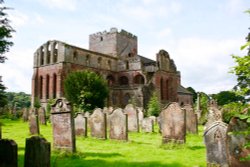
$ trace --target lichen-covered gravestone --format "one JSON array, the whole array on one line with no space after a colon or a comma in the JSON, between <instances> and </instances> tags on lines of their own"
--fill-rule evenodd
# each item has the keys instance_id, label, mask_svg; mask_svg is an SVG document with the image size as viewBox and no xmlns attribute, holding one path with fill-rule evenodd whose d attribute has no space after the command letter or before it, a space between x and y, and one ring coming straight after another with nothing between
<instances>
[{"instance_id":1,"label":"lichen-covered gravestone","mask_svg":"<svg viewBox=\"0 0 250 167\"><path fill-rule=\"evenodd\" d=\"M14 140L4 139L0 139L0 167L17 167L18 165L18 160L17 145L15 141Z\"/></svg>"},{"instance_id":2,"label":"lichen-covered gravestone","mask_svg":"<svg viewBox=\"0 0 250 167\"><path fill-rule=\"evenodd\" d=\"M107 139L107 133L106 118L106 114L102 112L103 111L99 108L97 108L92 112L94 113L90 116L89 121L91 133L91 136L94 137L102 139Z\"/></svg>"},{"instance_id":3,"label":"lichen-covered gravestone","mask_svg":"<svg viewBox=\"0 0 250 167\"><path fill-rule=\"evenodd\" d=\"M128 115L128 131L135 132L139 132L139 123L138 112L135 107L131 104L130 104L126 105L126 106L124 110L124 113Z\"/></svg>"},{"instance_id":4,"label":"lichen-covered gravestone","mask_svg":"<svg viewBox=\"0 0 250 167\"><path fill-rule=\"evenodd\" d=\"M87 135L87 117L84 117L83 113L76 113L76 115L74 119L75 123L75 134L79 136L83 136L86 137Z\"/></svg>"},{"instance_id":5,"label":"lichen-covered gravestone","mask_svg":"<svg viewBox=\"0 0 250 167\"><path fill-rule=\"evenodd\" d=\"M123 140L128 140L128 121L127 114L124 114L121 108L117 108L119 109L114 110L112 114L110 116L110 139Z\"/></svg>"},{"instance_id":6,"label":"lichen-covered gravestone","mask_svg":"<svg viewBox=\"0 0 250 167\"><path fill-rule=\"evenodd\" d=\"M226 138L227 124L226 124L222 122L218 121L216 122L215 122L205 129L204 136L206 148L207 162L207 166L215 166L228 167L228 160L226 150Z\"/></svg>"},{"instance_id":7,"label":"lichen-covered gravestone","mask_svg":"<svg viewBox=\"0 0 250 167\"><path fill-rule=\"evenodd\" d=\"M50 160L51 148L50 143L46 141L47 140L43 138L38 136L34 136L30 138L27 138L26 140L25 153L24 167L50 167Z\"/></svg>"},{"instance_id":8,"label":"lichen-covered gravestone","mask_svg":"<svg viewBox=\"0 0 250 167\"><path fill-rule=\"evenodd\" d=\"M196 134L198 133L198 123L197 116L194 111L191 105L184 105L184 108L186 112L186 131L191 133Z\"/></svg>"},{"instance_id":9,"label":"lichen-covered gravestone","mask_svg":"<svg viewBox=\"0 0 250 167\"><path fill-rule=\"evenodd\" d=\"M62 98L63 99L57 99L55 103L55 104L52 105L52 113L51 111L52 117L53 137L53 147L57 149L62 149L67 151L74 152L76 151L75 138L74 120L71 105L66 99Z\"/></svg>"},{"instance_id":10,"label":"lichen-covered gravestone","mask_svg":"<svg viewBox=\"0 0 250 167\"><path fill-rule=\"evenodd\" d=\"M165 143L171 142L180 143L185 143L186 132L185 121L185 110L182 110L178 103L174 102L172 103L171 103L165 108L161 111L160 115L160 119L162 138L162 142Z\"/></svg>"},{"instance_id":11,"label":"lichen-covered gravestone","mask_svg":"<svg viewBox=\"0 0 250 167\"><path fill-rule=\"evenodd\" d=\"M248 143L250 143L250 136L249 131L250 123L247 122L247 119L242 119L235 117L232 117L228 126L227 133L227 145L229 160L229 165L233 167L235 166L239 167L243 167L250 166L250 160L241 161L242 158L245 158L250 155L250 148L244 146Z\"/></svg>"},{"instance_id":12,"label":"lichen-covered gravestone","mask_svg":"<svg viewBox=\"0 0 250 167\"><path fill-rule=\"evenodd\" d=\"M40 107L42 108L39 108L38 112L39 122L40 124L45 125L46 125L46 112L44 107Z\"/></svg>"},{"instance_id":13,"label":"lichen-covered gravestone","mask_svg":"<svg viewBox=\"0 0 250 167\"><path fill-rule=\"evenodd\" d=\"M38 120L38 116L36 115L34 110L33 110L34 112L31 112L29 118L29 130L31 135L39 135L40 133Z\"/></svg>"},{"instance_id":14,"label":"lichen-covered gravestone","mask_svg":"<svg viewBox=\"0 0 250 167\"><path fill-rule=\"evenodd\" d=\"M149 133L154 132L154 123L152 119L148 117L149 118L144 118L142 121L142 131L144 132L148 132Z\"/></svg>"}]
</instances>

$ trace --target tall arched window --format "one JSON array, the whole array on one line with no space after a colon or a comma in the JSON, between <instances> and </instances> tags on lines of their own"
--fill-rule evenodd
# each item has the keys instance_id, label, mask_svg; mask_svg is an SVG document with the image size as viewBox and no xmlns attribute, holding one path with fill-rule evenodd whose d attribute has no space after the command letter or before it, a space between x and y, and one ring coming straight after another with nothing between
<instances>
[{"instance_id":1,"label":"tall arched window","mask_svg":"<svg viewBox=\"0 0 250 167\"><path fill-rule=\"evenodd\" d=\"M41 50L41 54L40 57L41 55L40 60L40 65L44 65L44 47L42 45Z\"/></svg>"},{"instance_id":2,"label":"tall arched window","mask_svg":"<svg viewBox=\"0 0 250 167\"><path fill-rule=\"evenodd\" d=\"M144 82L144 77L140 74L139 74L135 76L134 79L134 84L144 84L145 80Z\"/></svg>"},{"instance_id":3,"label":"tall arched window","mask_svg":"<svg viewBox=\"0 0 250 167\"><path fill-rule=\"evenodd\" d=\"M115 79L112 75L108 75L107 78L107 80L108 86L112 86L114 84L115 80Z\"/></svg>"},{"instance_id":4,"label":"tall arched window","mask_svg":"<svg viewBox=\"0 0 250 167\"><path fill-rule=\"evenodd\" d=\"M55 74L53 74L53 97L55 100L56 96L57 82L57 75Z\"/></svg>"},{"instance_id":5,"label":"tall arched window","mask_svg":"<svg viewBox=\"0 0 250 167\"><path fill-rule=\"evenodd\" d=\"M128 85L129 81L128 83L128 78L125 76L121 76L119 79L119 84L122 85Z\"/></svg>"},{"instance_id":6,"label":"tall arched window","mask_svg":"<svg viewBox=\"0 0 250 167\"><path fill-rule=\"evenodd\" d=\"M46 99L49 99L49 92L50 84L49 86L50 80L50 76L48 74L46 77Z\"/></svg>"},{"instance_id":7,"label":"tall arched window","mask_svg":"<svg viewBox=\"0 0 250 167\"><path fill-rule=\"evenodd\" d=\"M44 77L40 76L40 82L39 86L40 94L39 92L40 96L40 99L44 98L43 97L43 78Z\"/></svg>"}]
</instances>

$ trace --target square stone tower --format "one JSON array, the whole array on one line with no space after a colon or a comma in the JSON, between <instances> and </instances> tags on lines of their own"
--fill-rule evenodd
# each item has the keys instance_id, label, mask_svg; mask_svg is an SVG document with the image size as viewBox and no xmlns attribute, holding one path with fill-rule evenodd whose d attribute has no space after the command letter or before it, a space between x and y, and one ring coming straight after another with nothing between
<instances>
[{"instance_id":1,"label":"square stone tower","mask_svg":"<svg viewBox=\"0 0 250 167\"><path fill-rule=\"evenodd\" d=\"M109 32L105 31L96 33L89 36L89 50L105 54L112 55L112 56L121 58L124 57L129 57L136 56L137 54L137 36L134 35L124 30L118 31L117 28L111 28Z\"/></svg>"}]
</instances>

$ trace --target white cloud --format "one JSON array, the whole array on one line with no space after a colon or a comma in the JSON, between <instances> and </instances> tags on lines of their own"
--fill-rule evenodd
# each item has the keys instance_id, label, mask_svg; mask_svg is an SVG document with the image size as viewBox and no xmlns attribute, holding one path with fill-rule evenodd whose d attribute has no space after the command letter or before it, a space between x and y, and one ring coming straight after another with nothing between
<instances>
[{"instance_id":1,"label":"white cloud","mask_svg":"<svg viewBox=\"0 0 250 167\"><path fill-rule=\"evenodd\" d=\"M15 30L17 28L25 25L28 24L29 18L27 15L22 12L21 12L17 10L10 10L9 17L10 21L11 19L11 24Z\"/></svg>"},{"instance_id":2,"label":"white cloud","mask_svg":"<svg viewBox=\"0 0 250 167\"><path fill-rule=\"evenodd\" d=\"M58 9L72 11L76 10L77 6L77 4L78 0L37 0L44 5L45 5L50 8L54 9Z\"/></svg>"},{"instance_id":3,"label":"white cloud","mask_svg":"<svg viewBox=\"0 0 250 167\"><path fill-rule=\"evenodd\" d=\"M172 31L171 28L166 28L162 30L157 33L157 37L160 38L164 38L170 35Z\"/></svg>"}]
</instances>

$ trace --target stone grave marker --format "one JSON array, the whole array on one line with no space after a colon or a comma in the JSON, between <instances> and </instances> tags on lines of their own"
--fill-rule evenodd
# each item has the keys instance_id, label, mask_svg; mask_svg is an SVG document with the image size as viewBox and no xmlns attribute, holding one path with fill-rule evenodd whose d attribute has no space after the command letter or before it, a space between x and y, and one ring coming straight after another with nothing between
<instances>
[{"instance_id":1,"label":"stone grave marker","mask_svg":"<svg viewBox=\"0 0 250 167\"><path fill-rule=\"evenodd\" d=\"M162 139L163 143L173 142L178 143L185 143L186 130L185 123L185 110L182 110L178 103L174 102L172 102L165 108L161 111L160 116L160 124L162 136Z\"/></svg>"},{"instance_id":2,"label":"stone grave marker","mask_svg":"<svg viewBox=\"0 0 250 167\"><path fill-rule=\"evenodd\" d=\"M197 116L194 111L191 105L184 105L184 109L186 110L186 131L191 133L196 134L198 133L198 123Z\"/></svg>"},{"instance_id":3,"label":"stone grave marker","mask_svg":"<svg viewBox=\"0 0 250 167\"><path fill-rule=\"evenodd\" d=\"M152 123L157 124L157 118L154 116L149 116L149 118L154 122Z\"/></svg>"},{"instance_id":4,"label":"stone grave marker","mask_svg":"<svg viewBox=\"0 0 250 167\"><path fill-rule=\"evenodd\" d=\"M126 106L124 110L124 113L128 115L128 131L135 132L139 132L139 125L138 112L135 107L131 104L130 104L126 105Z\"/></svg>"},{"instance_id":5,"label":"stone grave marker","mask_svg":"<svg viewBox=\"0 0 250 167\"><path fill-rule=\"evenodd\" d=\"M110 139L123 140L128 140L128 119L127 114L124 114L121 108L117 108L119 109L114 110L112 114L110 116Z\"/></svg>"},{"instance_id":6,"label":"stone grave marker","mask_svg":"<svg viewBox=\"0 0 250 167\"><path fill-rule=\"evenodd\" d=\"M65 98L61 98L56 100L55 104L52 105L52 113L51 111L52 117L53 139L53 147L57 149L61 149L72 152L76 152L75 137L75 129L74 124L73 113L71 105Z\"/></svg>"},{"instance_id":7,"label":"stone grave marker","mask_svg":"<svg viewBox=\"0 0 250 167\"><path fill-rule=\"evenodd\" d=\"M84 113L76 113L76 115L74 119L75 123L75 134L79 136L82 136L87 137L87 117L84 117Z\"/></svg>"},{"instance_id":8,"label":"stone grave marker","mask_svg":"<svg viewBox=\"0 0 250 167\"><path fill-rule=\"evenodd\" d=\"M0 167L17 167L18 165L18 154L17 152L18 148L16 142L14 140L4 139L0 139Z\"/></svg>"},{"instance_id":9,"label":"stone grave marker","mask_svg":"<svg viewBox=\"0 0 250 167\"><path fill-rule=\"evenodd\" d=\"M27 122L29 117L29 112L27 108L24 108L22 111L22 118L24 122Z\"/></svg>"},{"instance_id":10,"label":"stone grave marker","mask_svg":"<svg viewBox=\"0 0 250 167\"><path fill-rule=\"evenodd\" d=\"M236 117L232 117L230 121L228 126L227 133L227 149L229 161L229 165L233 167L235 166L238 167L243 167L250 166L250 160L244 161L239 160L249 155L250 155L250 149L249 147L245 147L246 144L250 142L250 136L249 132L247 135L245 132L249 131L250 123L247 122L246 119L243 119L243 120Z\"/></svg>"},{"instance_id":11,"label":"stone grave marker","mask_svg":"<svg viewBox=\"0 0 250 167\"><path fill-rule=\"evenodd\" d=\"M204 136L206 148L207 164L207 166L215 166L228 167L228 160L226 150L226 138L227 124L224 123L220 121L217 121L211 124L212 125L205 129Z\"/></svg>"},{"instance_id":12,"label":"stone grave marker","mask_svg":"<svg viewBox=\"0 0 250 167\"><path fill-rule=\"evenodd\" d=\"M30 138L26 138L25 155L24 163L24 167L50 167L50 160L51 148L50 143L46 141L47 140L43 138L38 136L34 136Z\"/></svg>"},{"instance_id":13,"label":"stone grave marker","mask_svg":"<svg viewBox=\"0 0 250 167\"><path fill-rule=\"evenodd\" d=\"M107 127L106 122L107 122L106 118L106 114L102 112L102 109L98 108L96 108L93 112L93 113L90 117L89 119L91 134L92 137L94 137L102 139L107 139Z\"/></svg>"},{"instance_id":14,"label":"stone grave marker","mask_svg":"<svg viewBox=\"0 0 250 167\"><path fill-rule=\"evenodd\" d=\"M46 112L44 107L40 107L38 110L39 123L43 125L46 125Z\"/></svg>"},{"instance_id":15,"label":"stone grave marker","mask_svg":"<svg viewBox=\"0 0 250 167\"><path fill-rule=\"evenodd\" d=\"M205 127L210 127L211 125L212 124L217 121L222 121L222 113L219 109L214 107L210 107L208 113L207 120L207 124L206 122Z\"/></svg>"},{"instance_id":16,"label":"stone grave marker","mask_svg":"<svg viewBox=\"0 0 250 167\"><path fill-rule=\"evenodd\" d=\"M144 117L143 108L141 107L137 107L138 112L139 126L143 125L142 124L143 119Z\"/></svg>"},{"instance_id":17,"label":"stone grave marker","mask_svg":"<svg viewBox=\"0 0 250 167\"><path fill-rule=\"evenodd\" d=\"M144 118L142 121L142 131L144 132L148 132L149 133L154 132L154 123L152 119L148 117L149 118Z\"/></svg>"},{"instance_id":18,"label":"stone grave marker","mask_svg":"<svg viewBox=\"0 0 250 167\"><path fill-rule=\"evenodd\" d=\"M29 121L29 130L31 135L39 135L40 133L38 118L37 114L34 113L36 112L32 112L31 114L30 112Z\"/></svg>"}]
</instances>

